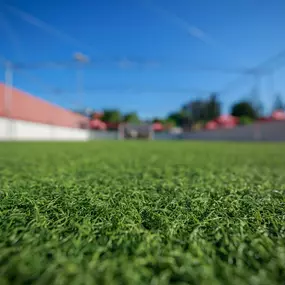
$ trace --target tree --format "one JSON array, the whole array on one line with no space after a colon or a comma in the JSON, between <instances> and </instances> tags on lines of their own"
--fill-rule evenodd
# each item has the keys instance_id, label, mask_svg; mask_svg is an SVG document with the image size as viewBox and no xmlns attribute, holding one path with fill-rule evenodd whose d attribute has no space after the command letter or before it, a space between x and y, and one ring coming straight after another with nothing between
<instances>
[{"instance_id":1,"label":"tree","mask_svg":"<svg viewBox=\"0 0 285 285\"><path fill-rule=\"evenodd\" d=\"M217 94L213 93L210 96L209 100L195 100L183 105L179 111L171 113L166 119L173 122L177 126L182 126L185 128L191 129L192 125L196 123L206 122L214 119L220 116L221 110L221 105L217 98Z\"/></svg>"},{"instance_id":2,"label":"tree","mask_svg":"<svg viewBox=\"0 0 285 285\"><path fill-rule=\"evenodd\" d=\"M169 129L177 126L176 122L173 120L168 118L162 122L164 124L165 128Z\"/></svg>"},{"instance_id":3,"label":"tree","mask_svg":"<svg viewBox=\"0 0 285 285\"><path fill-rule=\"evenodd\" d=\"M184 117L188 119L188 121L199 122L197 121L205 120L207 109L207 107L206 102L205 102L201 100L197 100L190 102L182 107Z\"/></svg>"},{"instance_id":4,"label":"tree","mask_svg":"<svg viewBox=\"0 0 285 285\"><path fill-rule=\"evenodd\" d=\"M198 122L204 122L212 120L220 116L221 110L221 106L217 99L217 94L213 93L210 96L209 100L197 100L190 102L187 104L183 106L183 111L186 117L190 120L195 123Z\"/></svg>"},{"instance_id":5,"label":"tree","mask_svg":"<svg viewBox=\"0 0 285 285\"><path fill-rule=\"evenodd\" d=\"M110 123L119 123L121 120L121 114L119 110L113 109L107 109L109 110L104 110L102 118L102 121Z\"/></svg>"},{"instance_id":6,"label":"tree","mask_svg":"<svg viewBox=\"0 0 285 285\"><path fill-rule=\"evenodd\" d=\"M186 119L186 114L182 112L184 111L178 111L180 112L176 112L170 113L166 119L166 120L174 122L175 125L178 126L182 126L184 123Z\"/></svg>"},{"instance_id":7,"label":"tree","mask_svg":"<svg viewBox=\"0 0 285 285\"><path fill-rule=\"evenodd\" d=\"M163 124L166 120L162 118L156 117L154 117L152 121L152 123L162 123Z\"/></svg>"},{"instance_id":8,"label":"tree","mask_svg":"<svg viewBox=\"0 0 285 285\"><path fill-rule=\"evenodd\" d=\"M232 106L231 114L236 117L247 117L251 119L255 119L259 116L258 115L256 111L250 103L246 101L242 101L237 103Z\"/></svg>"},{"instance_id":9,"label":"tree","mask_svg":"<svg viewBox=\"0 0 285 285\"><path fill-rule=\"evenodd\" d=\"M218 102L217 97L218 97L216 93L212 93L210 96L210 100L208 101L207 108L207 112L205 118L206 116L206 121L210 121L220 116L221 112L221 104Z\"/></svg>"},{"instance_id":10,"label":"tree","mask_svg":"<svg viewBox=\"0 0 285 285\"><path fill-rule=\"evenodd\" d=\"M239 124L242 125L247 125L252 123L253 121L254 120L246 116L243 116L239 118Z\"/></svg>"},{"instance_id":11,"label":"tree","mask_svg":"<svg viewBox=\"0 0 285 285\"><path fill-rule=\"evenodd\" d=\"M125 114L123 118L124 123L125 122L132 123L139 123L140 121L140 120L136 112L132 112Z\"/></svg>"},{"instance_id":12,"label":"tree","mask_svg":"<svg viewBox=\"0 0 285 285\"><path fill-rule=\"evenodd\" d=\"M259 89L257 85L255 85L252 89L249 95L249 100L248 102L252 107L256 115L256 118L261 117L263 116L264 112L264 107L261 100L260 99L260 93Z\"/></svg>"},{"instance_id":13,"label":"tree","mask_svg":"<svg viewBox=\"0 0 285 285\"><path fill-rule=\"evenodd\" d=\"M273 107L273 111L279 110L283 110L285 109L285 105L282 99L281 94L277 94L275 100Z\"/></svg>"}]
</instances>

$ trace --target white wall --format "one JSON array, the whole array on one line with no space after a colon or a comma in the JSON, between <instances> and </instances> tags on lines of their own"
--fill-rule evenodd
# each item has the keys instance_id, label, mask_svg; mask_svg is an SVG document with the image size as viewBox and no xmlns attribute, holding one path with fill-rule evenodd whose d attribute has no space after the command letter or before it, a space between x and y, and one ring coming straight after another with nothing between
<instances>
[{"instance_id":1,"label":"white wall","mask_svg":"<svg viewBox=\"0 0 285 285\"><path fill-rule=\"evenodd\" d=\"M0 140L41 140L45 141L49 140L70 141L72 140L85 141L89 139L89 130L87 130L72 128L62 127L44 124L34 123L25 121L15 120L9 120L5 118L0 118Z\"/></svg>"}]
</instances>

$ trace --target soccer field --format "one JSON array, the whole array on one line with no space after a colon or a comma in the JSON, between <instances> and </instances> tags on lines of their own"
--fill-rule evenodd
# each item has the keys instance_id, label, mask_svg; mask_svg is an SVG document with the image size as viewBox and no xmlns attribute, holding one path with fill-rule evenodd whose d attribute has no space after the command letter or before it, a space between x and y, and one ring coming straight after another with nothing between
<instances>
[{"instance_id":1,"label":"soccer field","mask_svg":"<svg viewBox=\"0 0 285 285\"><path fill-rule=\"evenodd\" d=\"M113 142L64 143L0 143L0 284L104 284L108 285L123 284L135 285L140 284L206 284L253 284L284 284L285 276L285 144L174 142Z\"/></svg>"}]
</instances>

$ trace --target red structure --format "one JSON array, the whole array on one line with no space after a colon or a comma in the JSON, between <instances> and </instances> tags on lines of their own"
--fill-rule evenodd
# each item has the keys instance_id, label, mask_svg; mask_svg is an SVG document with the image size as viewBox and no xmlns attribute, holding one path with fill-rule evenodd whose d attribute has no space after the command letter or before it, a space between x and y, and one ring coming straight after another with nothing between
<instances>
[{"instance_id":1,"label":"red structure","mask_svg":"<svg viewBox=\"0 0 285 285\"><path fill-rule=\"evenodd\" d=\"M0 83L0 117L8 117L12 119L19 120L27 121L37 123L48 124L58 126L76 128L87 128L89 123L89 119L81 115L74 113L63 108L50 103L41 99L19 90L15 88L10 89L11 97L9 101L9 106L5 106L5 90L7 87L2 83Z\"/></svg>"},{"instance_id":2,"label":"red structure","mask_svg":"<svg viewBox=\"0 0 285 285\"><path fill-rule=\"evenodd\" d=\"M215 120L218 125L222 128L231 128L235 127L238 123L238 118L235 117L230 115L222 115Z\"/></svg>"},{"instance_id":3,"label":"red structure","mask_svg":"<svg viewBox=\"0 0 285 285\"><path fill-rule=\"evenodd\" d=\"M106 122L107 129L110 130L118 130L119 126L119 123L114 123Z\"/></svg>"},{"instance_id":4,"label":"red structure","mask_svg":"<svg viewBox=\"0 0 285 285\"><path fill-rule=\"evenodd\" d=\"M214 130L218 128L218 123L214 121L210 121L205 125L205 129L208 130Z\"/></svg>"},{"instance_id":5,"label":"red structure","mask_svg":"<svg viewBox=\"0 0 285 285\"><path fill-rule=\"evenodd\" d=\"M98 119L94 119L90 121L90 128L96 130L106 130L107 128L107 124L102 121Z\"/></svg>"},{"instance_id":6,"label":"red structure","mask_svg":"<svg viewBox=\"0 0 285 285\"><path fill-rule=\"evenodd\" d=\"M162 124L159 122L155 122L157 123L153 123L152 127L153 131L158 132L163 131L163 129L164 129Z\"/></svg>"},{"instance_id":7,"label":"red structure","mask_svg":"<svg viewBox=\"0 0 285 285\"><path fill-rule=\"evenodd\" d=\"M285 112L282 110L277 110L273 112L271 118L274 120L285 120Z\"/></svg>"}]
</instances>

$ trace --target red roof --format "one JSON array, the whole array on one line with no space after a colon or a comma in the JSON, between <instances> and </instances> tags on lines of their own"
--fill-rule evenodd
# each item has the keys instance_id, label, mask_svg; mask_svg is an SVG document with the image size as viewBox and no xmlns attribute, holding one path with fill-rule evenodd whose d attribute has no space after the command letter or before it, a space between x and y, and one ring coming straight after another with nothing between
<instances>
[{"instance_id":1,"label":"red roof","mask_svg":"<svg viewBox=\"0 0 285 285\"><path fill-rule=\"evenodd\" d=\"M213 130L218 128L218 126L217 122L213 121L210 121L205 125L205 129L208 130Z\"/></svg>"},{"instance_id":2,"label":"red roof","mask_svg":"<svg viewBox=\"0 0 285 285\"><path fill-rule=\"evenodd\" d=\"M117 130L119 126L119 123L114 123L106 122L107 129L112 130Z\"/></svg>"},{"instance_id":3,"label":"red roof","mask_svg":"<svg viewBox=\"0 0 285 285\"><path fill-rule=\"evenodd\" d=\"M238 119L236 117L229 115L223 115L219 116L216 120L217 123L221 124L236 123L237 123Z\"/></svg>"},{"instance_id":4,"label":"red roof","mask_svg":"<svg viewBox=\"0 0 285 285\"><path fill-rule=\"evenodd\" d=\"M271 119L278 120L285 120L285 112L282 110L277 110L273 112L271 117L273 118Z\"/></svg>"},{"instance_id":5,"label":"red roof","mask_svg":"<svg viewBox=\"0 0 285 285\"><path fill-rule=\"evenodd\" d=\"M155 123L153 123L152 127L153 131L158 131L158 132L163 130L163 125L161 123L157 122Z\"/></svg>"},{"instance_id":6,"label":"red roof","mask_svg":"<svg viewBox=\"0 0 285 285\"><path fill-rule=\"evenodd\" d=\"M94 119L90 121L90 127L93 129L102 130L106 130L107 126L106 123L105 123L102 121L98 119Z\"/></svg>"},{"instance_id":7,"label":"red roof","mask_svg":"<svg viewBox=\"0 0 285 285\"><path fill-rule=\"evenodd\" d=\"M36 97L12 87L10 104L9 117L13 119L21 120L39 123L47 124L51 124L59 126L68 127L72 127L76 128L88 125L89 119L86 117L72 112L61 107L55 105ZM7 117L8 115L5 110L5 97L5 85L2 83L0 83L0 117Z\"/></svg>"},{"instance_id":8,"label":"red roof","mask_svg":"<svg viewBox=\"0 0 285 285\"><path fill-rule=\"evenodd\" d=\"M215 121L219 124L220 127L225 128L231 128L235 127L238 123L238 118L235 117L230 115L223 115L219 116Z\"/></svg>"},{"instance_id":9,"label":"red roof","mask_svg":"<svg viewBox=\"0 0 285 285\"><path fill-rule=\"evenodd\" d=\"M260 117L256 120L259 122L270 122L274 119L271 117Z\"/></svg>"}]
</instances>

